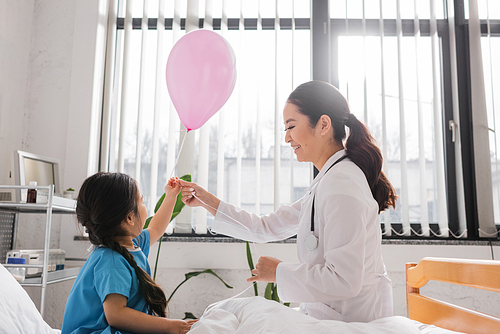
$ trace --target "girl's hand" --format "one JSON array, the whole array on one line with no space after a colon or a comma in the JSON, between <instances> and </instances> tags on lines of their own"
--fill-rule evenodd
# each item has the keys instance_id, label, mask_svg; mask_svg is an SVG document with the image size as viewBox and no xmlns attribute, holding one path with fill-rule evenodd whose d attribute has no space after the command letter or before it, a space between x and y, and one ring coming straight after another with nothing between
<instances>
[{"instance_id":1,"label":"girl's hand","mask_svg":"<svg viewBox=\"0 0 500 334\"><path fill-rule=\"evenodd\" d=\"M252 271L253 276L247 279L247 282L263 281L268 282L276 282L276 276L277 266L282 262L278 259L273 257L264 256L260 257L258 263Z\"/></svg>"},{"instance_id":2,"label":"girl's hand","mask_svg":"<svg viewBox=\"0 0 500 334\"><path fill-rule=\"evenodd\" d=\"M127 307L127 298L123 295L117 293L107 294L102 305L103 307L106 320L110 326L124 330L128 332L139 333L159 333L182 334L188 333L190 331L191 327L197 320L190 320L186 321L182 320L164 318L150 315L134 309Z\"/></svg>"},{"instance_id":3,"label":"girl's hand","mask_svg":"<svg viewBox=\"0 0 500 334\"><path fill-rule=\"evenodd\" d=\"M169 333L176 334L184 334L189 332L193 324L199 320L188 320L188 321L173 319L168 319L170 323L169 329Z\"/></svg>"},{"instance_id":4,"label":"girl's hand","mask_svg":"<svg viewBox=\"0 0 500 334\"><path fill-rule=\"evenodd\" d=\"M164 188L166 196L177 196L179 193L181 189L180 180L176 177L171 177L168 181Z\"/></svg>"}]
</instances>

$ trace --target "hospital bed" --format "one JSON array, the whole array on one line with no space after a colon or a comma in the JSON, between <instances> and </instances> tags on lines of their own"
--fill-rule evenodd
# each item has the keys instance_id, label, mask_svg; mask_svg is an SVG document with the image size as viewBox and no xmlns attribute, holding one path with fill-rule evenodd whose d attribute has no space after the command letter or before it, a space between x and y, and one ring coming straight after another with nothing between
<instances>
[{"instance_id":1,"label":"hospital bed","mask_svg":"<svg viewBox=\"0 0 500 334\"><path fill-rule=\"evenodd\" d=\"M408 317L396 316L380 319L367 323L347 323L330 320L318 320L300 313L279 303L259 297L241 298L232 299L219 304L208 310L190 332L191 334L280 333L294 334L311 333L342 333L399 334L403 333L426 334L477 333L500 333L500 318L457 306L420 294L420 289L429 281L437 281L491 291L500 292L500 261L433 258L425 258L417 264L407 264L407 289ZM0 265L0 334L34 333L51 334L60 333L45 323L28 295L4 267Z\"/></svg>"},{"instance_id":2,"label":"hospital bed","mask_svg":"<svg viewBox=\"0 0 500 334\"><path fill-rule=\"evenodd\" d=\"M425 324L430 324L451 330L469 333L500 333L500 318L472 310L432 298L421 295L419 290L430 281L436 281L478 289L500 292L500 261L486 260L473 260L438 258L424 258L418 263L408 263L406 271L407 291L407 303L408 317Z\"/></svg>"},{"instance_id":3,"label":"hospital bed","mask_svg":"<svg viewBox=\"0 0 500 334\"><path fill-rule=\"evenodd\" d=\"M3 265L0 265L0 334L29 334L33 333L40 334L58 334L61 330L52 329L43 319L32 300L23 288L7 270Z\"/></svg>"},{"instance_id":4,"label":"hospital bed","mask_svg":"<svg viewBox=\"0 0 500 334\"><path fill-rule=\"evenodd\" d=\"M420 294L420 289L430 281L435 281L491 291L500 292L500 261L433 258L424 258L418 263L407 264L407 297L408 317L396 316L379 319L368 323L347 323L330 320L317 320L286 307L276 302L257 297L234 299L227 301L207 311L201 319L192 329L190 333L196 334L235 333L285 333L289 334L300 333L343 333L398 334L402 333L429 334L476 333L500 333L500 318L461 307Z\"/></svg>"}]
</instances>

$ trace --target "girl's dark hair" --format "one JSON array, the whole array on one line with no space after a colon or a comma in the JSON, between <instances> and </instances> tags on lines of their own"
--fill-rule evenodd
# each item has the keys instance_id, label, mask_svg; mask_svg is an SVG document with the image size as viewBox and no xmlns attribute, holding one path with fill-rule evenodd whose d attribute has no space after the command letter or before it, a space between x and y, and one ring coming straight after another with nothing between
<instances>
[{"instance_id":1,"label":"girl's dark hair","mask_svg":"<svg viewBox=\"0 0 500 334\"><path fill-rule=\"evenodd\" d=\"M138 278L141 292L147 302L150 313L165 317L167 301L164 293L147 272L138 266L132 254L114 239L123 235L121 224L130 213L134 214L139 218L137 203L138 189L135 180L126 174L99 172L89 177L83 182L77 200L76 212L78 221L85 229L92 244L105 246L121 254L134 269Z\"/></svg>"},{"instance_id":2,"label":"girl's dark hair","mask_svg":"<svg viewBox=\"0 0 500 334\"><path fill-rule=\"evenodd\" d=\"M349 135L345 143L345 147L347 155L364 173L369 185L374 198L377 202L379 206L379 213L385 210L390 206L395 207L397 195L393 187L383 172L382 167L383 158L381 153L367 127L352 114L350 113L348 103L342 94L332 85L328 83L320 81L311 81L298 86L288 97L287 102L296 105L300 113L308 117L310 126L315 127L321 116L326 115L330 117L332 124L334 136L334 140L341 143L346 137L345 125L350 128Z\"/></svg>"}]
</instances>

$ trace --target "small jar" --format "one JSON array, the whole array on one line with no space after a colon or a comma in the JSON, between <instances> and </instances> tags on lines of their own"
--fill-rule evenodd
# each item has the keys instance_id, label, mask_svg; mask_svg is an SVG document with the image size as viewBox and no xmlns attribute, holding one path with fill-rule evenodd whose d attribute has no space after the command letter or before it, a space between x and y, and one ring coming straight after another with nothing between
<instances>
[{"instance_id":1,"label":"small jar","mask_svg":"<svg viewBox=\"0 0 500 334\"><path fill-rule=\"evenodd\" d=\"M28 189L27 196L27 203L36 203L37 191L36 189ZM31 186L37 186L37 182L35 181L30 181L29 184Z\"/></svg>"},{"instance_id":2,"label":"small jar","mask_svg":"<svg viewBox=\"0 0 500 334\"><path fill-rule=\"evenodd\" d=\"M7 267L8 270L14 277L18 282L24 281L25 278L26 268L22 267ZM26 259L24 258L8 258L8 264L17 264L21 265L26 264Z\"/></svg>"}]
</instances>

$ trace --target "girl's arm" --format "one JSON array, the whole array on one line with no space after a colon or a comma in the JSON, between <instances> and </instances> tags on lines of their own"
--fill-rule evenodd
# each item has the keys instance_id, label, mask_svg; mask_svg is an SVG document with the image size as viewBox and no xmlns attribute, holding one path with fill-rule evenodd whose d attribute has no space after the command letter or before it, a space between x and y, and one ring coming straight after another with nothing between
<instances>
[{"instance_id":1,"label":"girl's arm","mask_svg":"<svg viewBox=\"0 0 500 334\"><path fill-rule=\"evenodd\" d=\"M153 217L147 229L150 234L150 244L152 245L162 236L166 229L170 221L178 194L181 188L178 178L174 178L170 178L165 187L165 197L162 204L156 213Z\"/></svg>"},{"instance_id":2,"label":"girl's arm","mask_svg":"<svg viewBox=\"0 0 500 334\"><path fill-rule=\"evenodd\" d=\"M103 302L103 306L106 319L109 325L115 328L134 333L162 333L183 334L188 332L192 325L198 320L182 321L184 320L170 319L153 316L133 309L126 306L127 300L125 296L118 294L108 294Z\"/></svg>"}]
</instances>

